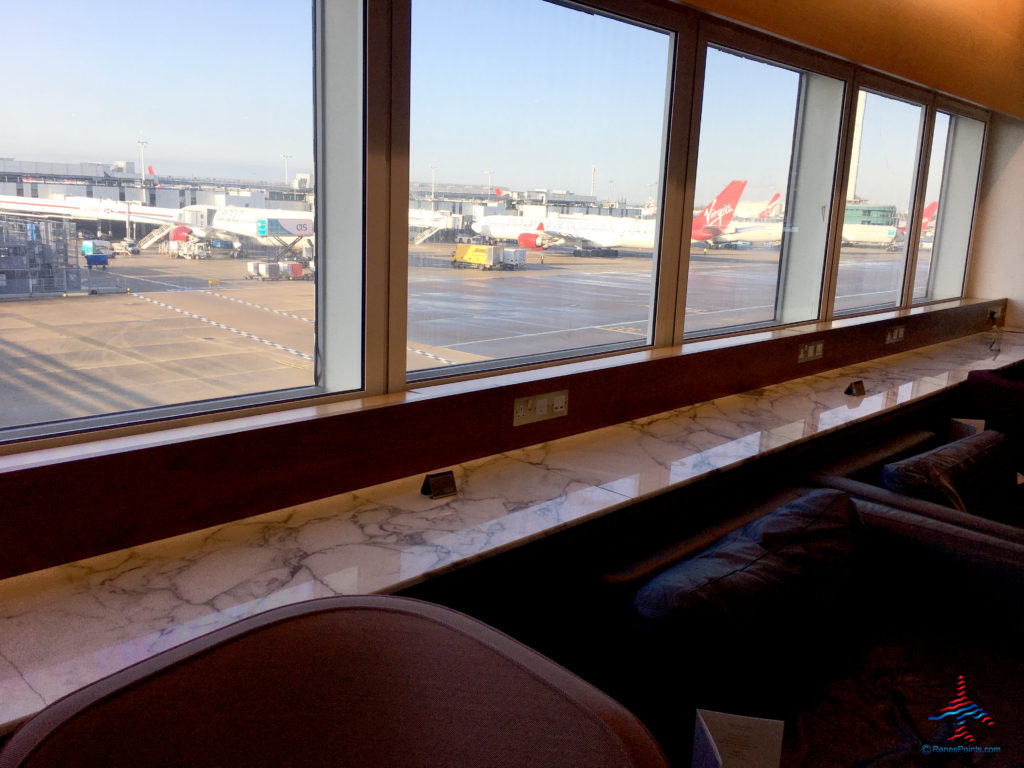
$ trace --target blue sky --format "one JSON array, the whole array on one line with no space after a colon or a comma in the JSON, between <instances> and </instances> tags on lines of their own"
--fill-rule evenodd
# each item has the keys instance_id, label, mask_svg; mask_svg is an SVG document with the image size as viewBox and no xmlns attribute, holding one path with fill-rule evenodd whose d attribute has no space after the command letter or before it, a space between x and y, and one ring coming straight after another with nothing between
<instances>
[{"instance_id":1,"label":"blue sky","mask_svg":"<svg viewBox=\"0 0 1024 768\"><path fill-rule=\"evenodd\" d=\"M282 154L291 154L289 174L312 171L312 57L311 12L309 0L49 0L43 5L17 0L0 0L0 14L5 32L0 61L4 75L0 89L6 120L0 135L0 156L26 160L72 162L129 160L139 164L138 139L146 139L145 159L159 173L279 180L285 175Z\"/></svg>"},{"instance_id":2,"label":"blue sky","mask_svg":"<svg viewBox=\"0 0 1024 768\"><path fill-rule=\"evenodd\" d=\"M0 90L8 119L0 136L0 155L24 160L89 161L139 160L138 139L148 140L144 158L161 174L276 180L284 177L285 153L290 174L313 170L311 13L310 0L50 0L44 19L36 5L18 0L0 0L6 37L0 58L5 73ZM410 165L412 180L429 182L434 165L438 184L492 184L516 189L545 188L590 193L592 170L598 197L641 203L656 191L661 165L672 38L666 33L536 0L413 0L413 26ZM748 178L745 199L762 200L786 187L798 75L788 70L714 51L710 52L696 202L701 205L733 178ZM858 192L874 202L906 205L918 109L894 100L876 98L868 105Z\"/></svg>"},{"instance_id":3,"label":"blue sky","mask_svg":"<svg viewBox=\"0 0 1024 768\"><path fill-rule=\"evenodd\" d=\"M437 166L436 182L488 184L488 171L494 171L493 184L516 189L544 188L589 193L594 166L595 192L599 197L643 202L653 191L659 177L670 50L669 35L535 0L413 0L413 30L410 163L412 179L430 181L431 166Z\"/></svg>"}]
</instances>

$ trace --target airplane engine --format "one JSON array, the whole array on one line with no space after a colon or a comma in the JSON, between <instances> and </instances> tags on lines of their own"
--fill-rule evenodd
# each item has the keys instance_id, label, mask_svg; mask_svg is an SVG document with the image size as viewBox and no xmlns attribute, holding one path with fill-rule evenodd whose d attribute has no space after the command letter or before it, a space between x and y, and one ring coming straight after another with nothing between
<instances>
[{"instance_id":1,"label":"airplane engine","mask_svg":"<svg viewBox=\"0 0 1024 768\"><path fill-rule=\"evenodd\" d=\"M189 227L183 226L176 226L170 231L168 238L171 241L187 242L188 236L192 231Z\"/></svg>"},{"instance_id":2,"label":"airplane engine","mask_svg":"<svg viewBox=\"0 0 1024 768\"><path fill-rule=\"evenodd\" d=\"M542 231L519 234L517 240L517 244L522 247L537 250L541 250L551 245L553 238Z\"/></svg>"}]
</instances>

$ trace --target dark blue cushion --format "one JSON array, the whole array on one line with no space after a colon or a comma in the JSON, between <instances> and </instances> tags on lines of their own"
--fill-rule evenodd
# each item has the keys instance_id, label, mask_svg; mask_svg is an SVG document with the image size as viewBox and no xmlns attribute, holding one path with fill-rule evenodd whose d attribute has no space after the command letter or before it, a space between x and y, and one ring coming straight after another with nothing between
<instances>
[{"instance_id":1,"label":"dark blue cushion","mask_svg":"<svg viewBox=\"0 0 1024 768\"><path fill-rule=\"evenodd\" d=\"M701 622L713 622L719 630L725 625L754 625L765 616L781 610L783 617L814 609L836 584L848 580L853 554L860 540L861 528L853 504L845 494L830 489L811 492L730 533L701 553L664 571L642 587L634 597L634 609L647 620L672 622L684 618L696 631ZM775 614L772 624L781 617Z\"/></svg>"},{"instance_id":2,"label":"dark blue cushion","mask_svg":"<svg viewBox=\"0 0 1024 768\"><path fill-rule=\"evenodd\" d=\"M884 465L880 479L883 486L891 491L951 507L963 512L998 519L1004 518L1014 504L1016 497L1016 474L1006 438L998 432L986 430L903 460Z\"/></svg>"}]
</instances>

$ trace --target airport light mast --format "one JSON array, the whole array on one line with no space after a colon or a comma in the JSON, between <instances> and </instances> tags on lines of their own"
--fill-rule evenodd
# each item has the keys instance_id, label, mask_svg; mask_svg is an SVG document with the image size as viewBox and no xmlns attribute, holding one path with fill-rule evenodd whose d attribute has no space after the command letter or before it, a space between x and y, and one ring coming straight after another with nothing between
<instances>
[{"instance_id":1,"label":"airport light mast","mask_svg":"<svg viewBox=\"0 0 1024 768\"><path fill-rule=\"evenodd\" d=\"M136 142L140 149L140 175L142 187L145 188L145 172L144 149L148 142L147 140L141 140L141 139Z\"/></svg>"},{"instance_id":2,"label":"airport light mast","mask_svg":"<svg viewBox=\"0 0 1024 768\"><path fill-rule=\"evenodd\" d=\"M431 194L432 210L436 209L435 208L435 179L438 168L437 166L431 166L431 170L432 174L431 179Z\"/></svg>"},{"instance_id":3,"label":"airport light mast","mask_svg":"<svg viewBox=\"0 0 1024 768\"><path fill-rule=\"evenodd\" d=\"M142 204L145 204L145 181L146 167L144 157L144 150L149 141L141 139L136 142L140 149L140 163L141 191L143 198ZM130 229L131 225L130 212L130 202L128 206L128 211L126 224L125 237L133 237Z\"/></svg>"},{"instance_id":4,"label":"airport light mast","mask_svg":"<svg viewBox=\"0 0 1024 768\"><path fill-rule=\"evenodd\" d=\"M291 154L281 154L281 156L284 160L284 181L287 186L289 181L288 170L288 160L293 157Z\"/></svg>"},{"instance_id":5,"label":"airport light mast","mask_svg":"<svg viewBox=\"0 0 1024 768\"><path fill-rule=\"evenodd\" d=\"M489 197L491 193L491 186L492 178L495 172L496 171L490 170L491 171L484 171L488 178L487 190L486 195Z\"/></svg>"}]
</instances>

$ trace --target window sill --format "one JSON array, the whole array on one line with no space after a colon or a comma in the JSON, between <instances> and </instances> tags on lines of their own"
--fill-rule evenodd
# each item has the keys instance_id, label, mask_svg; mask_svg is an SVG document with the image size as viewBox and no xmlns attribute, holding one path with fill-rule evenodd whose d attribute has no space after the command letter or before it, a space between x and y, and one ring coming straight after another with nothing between
<instances>
[{"instance_id":1,"label":"window sill","mask_svg":"<svg viewBox=\"0 0 1024 768\"><path fill-rule=\"evenodd\" d=\"M989 332L832 371L454 465L459 490L457 496L434 500L420 494L420 474L117 552L0 581L0 598L8 617L0 630L0 732L70 691L143 658L237 620L283 604L329 595L391 592L595 518L724 468L738 465L926 397L963 380L970 369L999 367L1024 358L1024 342L1007 335L998 355L989 350ZM863 398L842 394L852 377L862 379L868 392Z\"/></svg>"}]
</instances>

